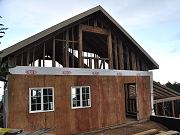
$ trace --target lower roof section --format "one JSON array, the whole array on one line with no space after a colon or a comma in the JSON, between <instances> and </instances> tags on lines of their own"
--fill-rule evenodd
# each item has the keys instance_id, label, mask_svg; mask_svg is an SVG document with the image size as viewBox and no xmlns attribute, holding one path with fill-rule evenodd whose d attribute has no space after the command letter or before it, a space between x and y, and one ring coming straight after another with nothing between
<instances>
[{"instance_id":1,"label":"lower roof section","mask_svg":"<svg viewBox=\"0 0 180 135\"><path fill-rule=\"evenodd\" d=\"M152 72L147 71L143 71L119 70L101 69L95 69L77 68L66 68L48 67L38 67L22 66L19 66L9 69L10 74L16 74L39 75L91 75L108 76L151 76L152 74Z\"/></svg>"}]
</instances>

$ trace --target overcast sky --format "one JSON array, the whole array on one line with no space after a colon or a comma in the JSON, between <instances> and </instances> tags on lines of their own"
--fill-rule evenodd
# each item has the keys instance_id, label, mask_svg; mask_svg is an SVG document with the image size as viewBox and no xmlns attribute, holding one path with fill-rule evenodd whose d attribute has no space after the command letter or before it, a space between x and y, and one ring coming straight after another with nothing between
<instances>
[{"instance_id":1,"label":"overcast sky","mask_svg":"<svg viewBox=\"0 0 180 135\"><path fill-rule=\"evenodd\" d=\"M169 81L173 83L175 81L180 82L180 39L180 0L108 0L104 1L98 0L0 0L0 16L4 17L0 21L4 23L5 26L9 28L6 34L0 41L2 42L0 46L0 50L8 47L20 41L41 31L62 21L80 13L98 5L101 5L122 27L144 48L153 58L159 65L159 69L153 71L154 75L154 80L163 83L163 84Z\"/></svg>"}]
</instances>

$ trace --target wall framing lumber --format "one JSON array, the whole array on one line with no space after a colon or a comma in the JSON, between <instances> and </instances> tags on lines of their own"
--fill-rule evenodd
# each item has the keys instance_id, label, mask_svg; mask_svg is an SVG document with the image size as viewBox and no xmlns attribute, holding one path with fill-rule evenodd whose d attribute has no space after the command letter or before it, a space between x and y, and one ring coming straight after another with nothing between
<instances>
[{"instance_id":1,"label":"wall framing lumber","mask_svg":"<svg viewBox=\"0 0 180 135\"><path fill-rule=\"evenodd\" d=\"M132 67L132 70L136 70L137 69L136 64L137 66L136 62L136 58L135 55L133 51L131 51L131 59L132 65L131 63Z\"/></svg>"},{"instance_id":2,"label":"wall framing lumber","mask_svg":"<svg viewBox=\"0 0 180 135\"><path fill-rule=\"evenodd\" d=\"M158 103L154 103L156 104L156 115L158 115Z\"/></svg>"},{"instance_id":3,"label":"wall framing lumber","mask_svg":"<svg viewBox=\"0 0 180 135\"><path fill-rule=\"evenodd\" d=\"M125 52L127 60L126 62L127 68L127 70L130 70L130 64L129 57L130 59L129 55L129 51L127 45L125 48Z\"/></svg>"},{"instance_id":4,"label":"wall framing lumber","mask_svg":"<svg viewBox=\"0 0 180 135\"><path fill-rule=\"evenodd\" d=\"M139 57L137 55L136 60L136 69L139 70L140 70L140 68Z\"/></svg>"},{"instance_id":5,"label":"wall framing lumber","mask_svg":"<svg viewBox=\"0 0 180 135\"><path fill-rule=\"evenodd\" d=\"M111 31L109 31L108 34L107 39L108 51L109 65L108 64L109 68L109 69L113 69L113 63L112 50L112 40Z\"/></svg>"},{"instance_id":6,"label":"wall framing lumber","mask_svg":"<svg viewBox=\"0 0 180 135\"><path fill-rule=\"evenodd\" d=\"M82 57L85 59L91 59L104 60L109 60L109 58L104 58L92 57Z\"/></svg>"},{"instance_id":7,"label":"wall framing lumber","mask_svg":"<svg viewBox=\"0 0 180 135\"><path fill-rule=\"evenodd\" d=\"M74 51L74 47L75 43L74 45L75 42L72 42L72 56L73 54L72 61L72 67L74 67L74 55L75 57ZM74 28L72 26L72 41L74 41ZM77 42L78 44L78 41Z\"/></svg>"},{"instance_id":8,"label":"wall framing lumber","mask_svg":"<svg viewBox=\"0 0 180 135\"><path fill-rule=\"evenodd\" d=\"M93 69L92 68L92 58L90 56L89 61L89 68Z\"/></svg>"},{"instance_id":9,"label":"wall framing lumber","mask_svg":"<svg viewBox=\"0 0 180 135\"><path fill-rule=\"evenodd\" d=\"M43 46L43 67L45 67L45 60L46 48L46 43L44 41Z\"/></svg>"},{"instance_id":10,"label":"wall framing lumber","mask_svg":"<svg viewBox=\"0 0 180 135\"><path fill-rule=\"evenodd\" d=\"M118 51L119 49L118 53L119 51L118 57L119 55L119 69L122 70L124 69L124 63L123 50L124 52L122 42L119 38L118 40Z\"/></svg>"},{"instance_id":11,"label":"wall framing lumber","mask_svg":"<svg viewBox=\"0 0 180 135\"><path fill-rule=\"evenodd\" d=\"M117 49L118 51L117 44L117 39L114 35L114 47L115 55L114 53L115 57L115 69L118 69L118 56Z\"/></svg>"},{"instance_id":12,"label":"wall framing lumber","mask_svg":"<svg viewBox=\"0 0 180 135\"><path fill-rule=\"evenodd\" d=\"M52 52L52 67L56 67L55 56L56 55L55 52L56 51L55 48L56 48L55 45L55 37L53 37L53 41Z\"/></svg>"},{"instance_id":13,"label":"wall framing lumber","mask_svg":"<svg viewBox=\"0 0 180 135\"><path fill-rule=\"evenodd\" d=\"M56 41L65 42L66 42L66 40L62 39L55 39ZM70 40L68 40L69 43L78 43L78 41Z\"/></svg>"},{"instance_id":14,"label":"wall framing lumber","mask_svg":"<svg viewBox=\"0 0 180 135\"><path fill-rule=\"evenodd\" d=\"M33 48L32 61L32 66L35 66L35 47Z\"/></svg>"},{"instance_id":15,"label":"wall framing lumber","mask_svg":"<svg viewBox=\"0 0 180 135\"><path fill-rule=\"evenodd\" d=\"M174 100L171 101L172 105L172 114L174 118L175 116L175 109Z\"/></svg>"},{"instance_id":16,"label":"wall framing lumber","mask_svg":"<svg viewBox=\"0 0 180 135\"><path fill-rule=\"evenodd\" d=\"M17 64L17 56L14 56L14 63L16 67Z\"/></svg>"},{"instance_id":17,"label":"wall framing lumber","mask_svg":"<svg viewBox=\"0 0 180 135\"><path fill-rule=\"evenodd\" d=\"M83 55L82 57L83 47L82 34L82 25L79 25L79 32L78 36L79 40L78 39L79 43L78 53L79 63L79 68L83 68Z\"/></svg>"},{"instance_id":18,"label":"wall framing lumber","mask_svg":"<svg viewBox=\"0 0 180 135\"><path fill-rule=\"evenodd\" d=\"M163 116L165 116L165 112L164 105L164 100L162 103L162 107L161 105L163 112Z\"/></svg>"},{"instance_id":19,"label":"wall framing lumber","mask_svg":"<svg viewBox=\"0 0 180 135\"><path fill-rule=\"evenodd\" d=\"M68 52L69 46L69 32L70 31L66 30L66 36L65 49L65 67L69 67L69 50Z\"/></svg>"},{"instance_id":20,"label":"wall framing lumber","mask_svg":"<svg viewBox=\"0 0 180 135\"><path fill-rule=\"evenodd\" d=\"M27 55L26 66L29 66L29 60L30 50L28 48L27 53Z\"/></svg>"},{"instance_id":21,"label":"wall framing lumber","mask_svg":"<svg viewBox=\"0 0 180 135\"><path fill-rule=\"evenodd\" d=\"M74 31L76 41L74 41L70 39L68 43L74 42L78 42L79 44L78 37L78 29L75 29L80 25L82 25L83 29L83 31L91 32L99 34L108 36L108 31L110 30L114 31L116 37L118 37L122 38L125 42L129 42L131 44L128 46L132 46L136 47L137 53L140 53L140 59L142 55L144 57L142 62L146 63L146 65L145 70L157 68L159 67L157 63L143 50L137 42L135 42L133 38L112 18L100 7L99 6L95 8L94 8L76 16L60 23L43 31L28 38L22 41L7 49L3 50L1 54L0 54L3 58L15 55L19 52L22 52L23 49L26 49L31 46L36 46L36 44L41 44L46 41L47 41L47 45L52 44L48 42L52 40L52 37L57 37L60 39L56 39L65 43L64 39L61 39L61 35L64 31L69 30L70 32L72 27L74 27L75 31L75 33ZM116 65L114 62L113 68L117 69L116 68ZM84 44L83 50L84 48L83 52L86 49ZM20 65L20 60L18 60L18 64ZM76 68L77 66L77 60L75 60L76 64ZM98 13L102 11L102 14ZM60 59L62 65L62 58L61 60ZM26 65L25 62L24 60L24 65ZM34 58L37 60L37 57ZM51 53L47 53L48 55ZM32 59L30 59L31 63ZM26 52L27 50L23 51ZM88 25L83 25L86 24ZM47 50L48 51L49 47ZM114 53L113 56L114 58Z\"/></svg>"},{"instance_id":22,"label":"wall framing lumber","mask_svg":"<svg viewBox=\"0 0 180 135\"><path fill-rule=\"evenodd\" d=\"M23 66L23 61L24 57L23 56L24 54L22 52L21 57L21 66Z\"/></svg>"},{"instance_id":23,"label":"wall framing lumber","mask_svg":"<svg viewBox=\"0 0 180 135\"><path fill-rule=\"evenodd\" d=\"M81 24L82 30L83 31L95 33L104 35L108 35L108 31L105 29L95 26L90 26Z\"/></svg>"}]
</instances>

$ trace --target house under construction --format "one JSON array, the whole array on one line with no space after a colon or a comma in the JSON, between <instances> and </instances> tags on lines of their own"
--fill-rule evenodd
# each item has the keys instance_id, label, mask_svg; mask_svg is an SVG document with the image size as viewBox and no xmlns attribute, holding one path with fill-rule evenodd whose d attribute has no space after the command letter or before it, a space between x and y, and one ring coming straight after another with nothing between
<instances>
[{"instance_id":1,"label":"house under construction","mask_svg":"<svg viewBox=\"0 0 180 135\"><path fill-rule=\"evenodd\" d=\"M7 78L8 82L8 90L5 91L5 100L6 126L12 128L18 128L29 131L39 128L53 128L56 134L73 134L100 129L111 126L122 124L127 122L127 116L133 116L137 120L149 119L152 111L153 99L153 81L152 74L149 70L157 69L158 65L151 57L102 7L98 6L89 10L53 26L6 49L1 51L0 55L5 66L12 67L9 71L10 73Z\"/></svg>"}]
</instances>

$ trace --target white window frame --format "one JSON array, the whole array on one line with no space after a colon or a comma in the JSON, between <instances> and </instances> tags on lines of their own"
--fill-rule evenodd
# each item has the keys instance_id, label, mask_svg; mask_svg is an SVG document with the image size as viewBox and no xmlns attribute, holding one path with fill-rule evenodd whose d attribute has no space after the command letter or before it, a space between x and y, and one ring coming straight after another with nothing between
<instances>
[{"instance_id":1,"label":"white window frame","mask_svg":"<svg viewBox=\"0 0 180 135\"><path fill-rule=\"evenodd\" d=\"M90 86L72 86L71 89L71 108L74 109L86 108L90 108L91 106L91 94ZM80 90L80 106L77 107L73 107L73 99L72 94L73 96L72 89L74 88L79 88ZM89 103L90 105L88 106L83 106L82 103L83 99L82 101L82 88L85 88L83 87L88 87L89 89Z\"/></svg>"},{"instance_id":2,"label":"white window frame","mask_svg":"<svg viewBox=\"0 0 180 135\"><path fill-rule=\"evenodd\" d=\"M29 113L33 113L46 112L50 112L54 111L54 88L52 87L36 87L34 88L29 88ZM40 89L41 91L41 110L39 110L31 111L31 91L35 89ZM53 104L53 109L51 110L44 110L43 107L43 102L44 104L43 99L43 89L52 89L53 102L52 100Z\"/></svg>"}]
</instances>

